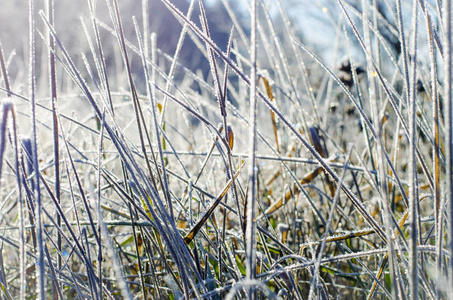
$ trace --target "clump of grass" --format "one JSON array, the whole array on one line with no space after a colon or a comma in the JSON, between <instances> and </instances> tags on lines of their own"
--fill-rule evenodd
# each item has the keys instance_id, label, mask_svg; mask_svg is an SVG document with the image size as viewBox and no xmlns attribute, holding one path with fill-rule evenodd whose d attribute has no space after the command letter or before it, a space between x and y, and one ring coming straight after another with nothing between
<instances>
[{"instance_id":1,"label":"clump of grass","mask_svg":"<svg viewBox=\"0 0 453 300\"><path fill-rule=\"evenodd\" d=\"M319 8L335 35L327 55L317 55L317 50L303 40L288 15L294 4L252 0L248 7L249 17L240 16L229 1L220 1L233 25L225 48L218 47L209 25L213 23L203 1L191 1L185 13L167 0L160 0L182 25L174 54L162 51L148 22L153 16L152 4L142 0L142 15L126 19L117 0L107 0L104 8L110 18L104 18L96 1L88 0L80 27L86 36L87 48L78 53L64 47L64 31L55 26L53 0L47 0L46 11L34 11L34 0L29 0L28 92L15 85L21 72L8 76L11 64L22 59L6 54L0 42L2 104L0 134L0 240L0 292L5 299L51 298L126 299L238 299L328 299L333 297L411 299L445 299L453 292L452 267L452 168L451 3L409 1L371 2L340 1ZM195 43L210 72L190 69L179 60L187 41ZM40 59L36 51L41 43L47 57Z\"/></svg>"}]
</instances>

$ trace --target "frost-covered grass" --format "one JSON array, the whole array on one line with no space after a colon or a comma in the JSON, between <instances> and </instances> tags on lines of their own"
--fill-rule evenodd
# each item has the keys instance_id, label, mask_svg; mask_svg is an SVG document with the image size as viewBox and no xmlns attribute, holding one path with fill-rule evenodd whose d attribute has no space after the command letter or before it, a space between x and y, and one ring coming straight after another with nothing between
<instances>
[{"instance_id":1,"label":"frost-covered grass","mask_svg":"<svg viewBox=\"0 0 453 300\"><path fill-rule=\"evenodd\" d=\"M453 207L452 154L451 1L319 1L316 18L324 23L322 29L294 17L302 7L298 1L251 1L241 5L236 1L218 0L227 18L228 42L216 40L209 26L221 22L198 0L182 11L169 0L160 0L171 14L161 26L179 21L179 31L171 33L172 53L163 50L150 22L157 14L154 1L75 1L70 9L80 10L81 22L61 25L64 9L53 10L53 0L46 0L42 10L29 0L28 29L20 22L18 38L26 38L23 48L12 50L13 39L1 39L0 182L0 293L4 299L242 299L368 299L446 299L453 293L452 242ZM317 35L330 39L323 49L311 42ZM200 59L199 67L193 67L186 58ZM128 5L140 13L129 18Z\"/></svg>"}]
</instances>

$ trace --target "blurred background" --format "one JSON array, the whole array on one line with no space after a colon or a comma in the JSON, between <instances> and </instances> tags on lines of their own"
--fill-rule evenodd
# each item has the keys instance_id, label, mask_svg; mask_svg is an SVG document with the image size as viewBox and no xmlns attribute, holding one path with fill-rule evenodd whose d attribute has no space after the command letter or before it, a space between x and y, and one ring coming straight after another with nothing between
<instances>
[{"instance_id":1,"label":"blurred background","mask_svg":"<svg viewBox=\"0 0 453 300\"><path fill-rule=\"evenodd\" d=\"M302 44L306 44L331 67L338 68L342 63L347 52L341 42L342 30L350 30L349 26L343 29L344 17L336 1L324 0L283 0L260 2L262 6L268 8L268 16L274 27L282 45L289 48L292 42L287 33L281 14L282 10L287 16L294 34ZM8 68L10 79L14 85L20 85L26 82L24 73L28 67L28 0L0 0L0 38L5 56L11 60ZM236 50L248 51L244 44L249 34L248 30L250 21L248 1L238 0L209 0L203 2L207 13L212 39L221 49L225 49L231 27L235 25L236 31L234 37L237 41ZM76 63L82 58L81 52L90 57L87 39L81 21L82 20L91 31L91 24L88 2L84 0L60 0L55 2L55 29L58 36ZM157 36L157 48L173 57L182 26L160 0L149 0L148 21L150 32L155 32ZM185 39L178 59L179 63L193 71L199 70L206 75L209 70L209 64L198 47L203 44L189 32L190 37ZM400 52L394 15L390 14L384 1L377 1L379 31L397 58ZM135 15L143 27L142 0L119 1L125 35L136 45L135 33L131 17ZM108 66L121 65L114 63L121 59L116 39L104 27L101 37ZM37 78L40 78L40 63L46 63L46 48L41 37L37 34ZM108 26L112 27L105 1L96 1L96 17ZM43 21L37 12L45 10L44 1L35 1L36 25L40 32L45 34ZM353 0L345 2L352 18L356 18L358 13L355 7L360 7L360 1ZM187 13L190 0L171 0L173 4L183 12ZM199 26L200 9L196 0L191 18ZM363 52L357 47L351 47L356 60L364 62ZM409 2L404 2L403 9L410 12ZM110 72L122 73L114 68L109 68ZM136 57L131 63L142 64ZM265 68L265 62L261 60L260 67ZM193 42L194 38L200 42L198 46ZM268 38L271 43L273 38L269 32ZM353 46L356 41L351 41ZM43 82L47 79L44 75Z\"/></svg>"}]
</instances>

